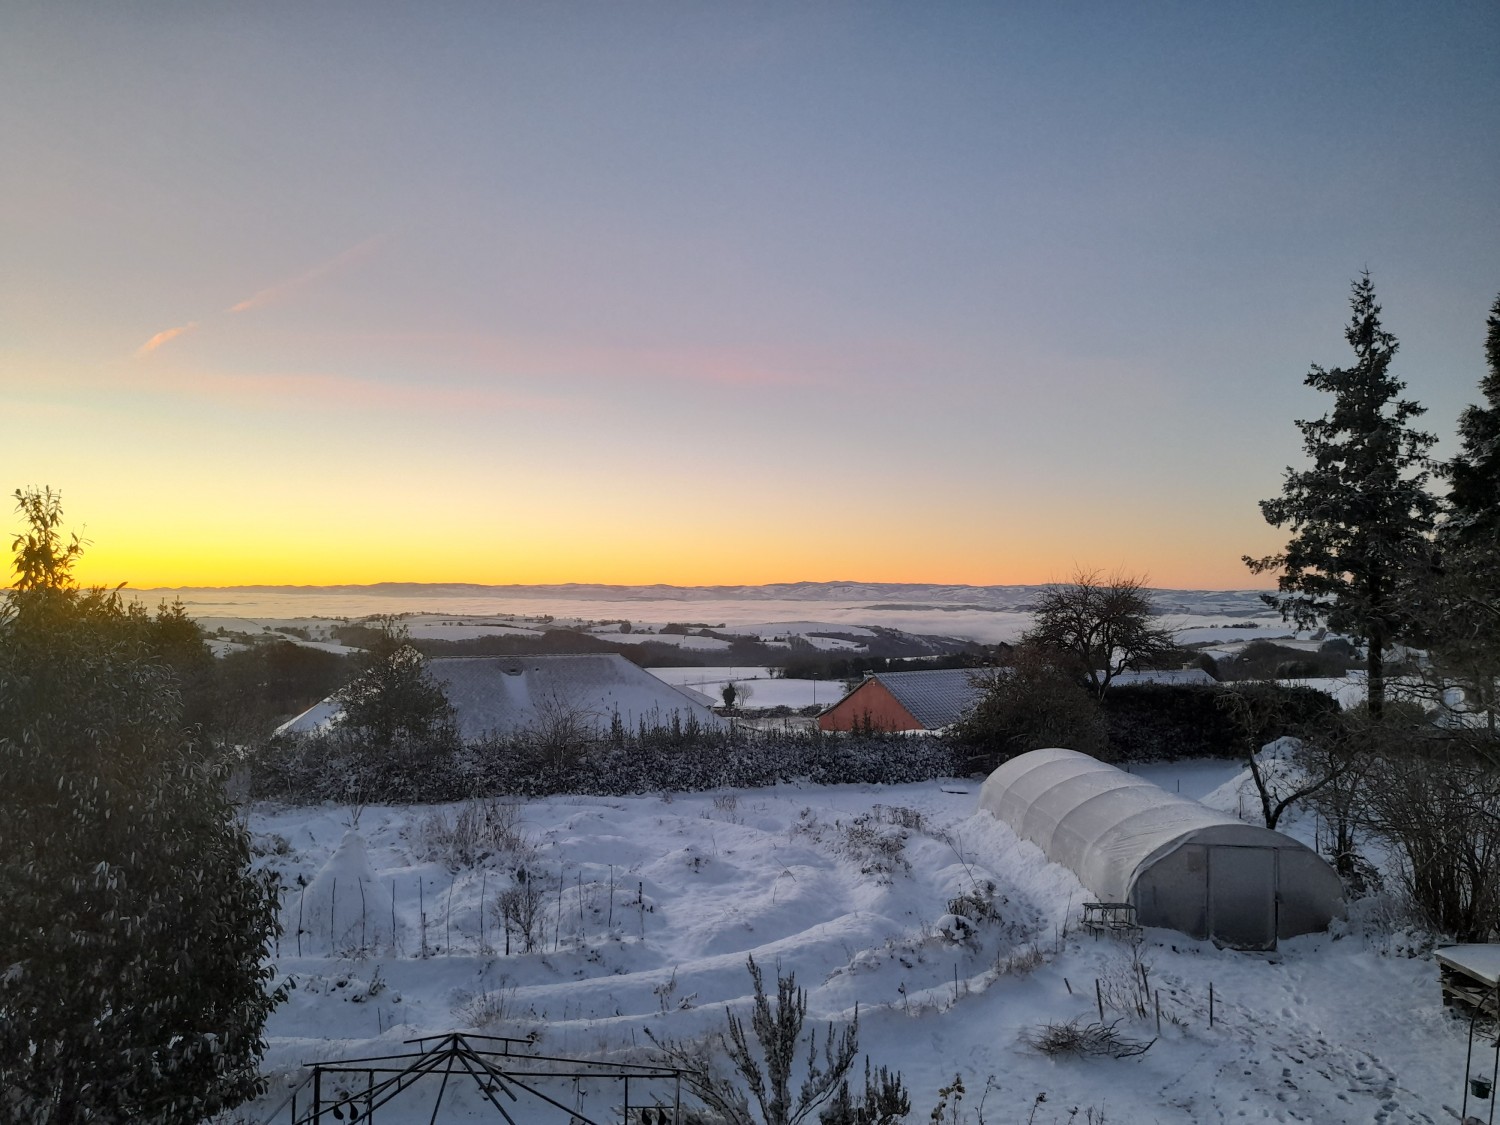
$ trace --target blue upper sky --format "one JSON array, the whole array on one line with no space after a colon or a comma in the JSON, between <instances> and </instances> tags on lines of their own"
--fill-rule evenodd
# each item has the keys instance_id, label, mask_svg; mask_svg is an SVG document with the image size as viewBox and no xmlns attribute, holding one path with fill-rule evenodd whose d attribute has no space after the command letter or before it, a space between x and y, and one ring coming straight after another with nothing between
<instances>
[{"instance_id":1,"label":"blue upper sky","mask_svg":"<svg viewBox=\"0 0 1500 1125\"><path fill-rule=\"evenodd\" d=\"M836 578L1001 582L1065 578L1075 565L1145 572L1163 586L1252 585L1237 559L1284 543L1255 508L1301 455L1293 420L1327 409L1300 381L1310 364L1342 364L1350 279L1368 267L1401 347L1396 368L1445 444L1482 374L1484 317L1500 285L1500 7L1477 4L458 4L10 5L0 23L0 400L15 425L0 454L5 486L52 483L93 539L99 578L176 582L397 580L730 582Z\"/></svg>"}]
</instances>

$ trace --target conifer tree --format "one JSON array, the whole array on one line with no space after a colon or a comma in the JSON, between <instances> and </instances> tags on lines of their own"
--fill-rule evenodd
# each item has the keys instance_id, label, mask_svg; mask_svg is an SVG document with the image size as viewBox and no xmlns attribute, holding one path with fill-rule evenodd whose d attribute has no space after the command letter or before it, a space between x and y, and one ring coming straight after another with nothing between
<instances>
[{"instance_id":1,"label":"conifer tree","mask_svg":"<svg viewBox=\"0 0 1500 1125\"><path fill-rule=\"evenodd\" d=\"M1405 387L1389 370L1399 343L1383 327L1373 285L1367 272L1353 284L1352 316L1344 335L1356 354L1353 366L1326 370L1315 365L1304 380L1307 386L1333 396L1331 411L1319 419L1297 421L1311 467L1286 470L1281 496L1260 502L1264 518L1275 527L1289 526L1293 534L1283 552L1262 558L1243 557L1253 573L1277 573L1278 592L1261 596L1300 629L1323 623L1366 644L1368 661L1367 703L1372 716L1381 715L1385 696L1384 655L1409 626L1409 608L1402 592L1413 570L1425 564L1438 503L1428 490L1431 435L1411 426L1425 409L1414 401L1398 397Z\"/></svg>"},{"instance_id":2,"label":"conifer tree","mask_svg":"<svg viewBox=\"0 0 1500 1125\"><path fill-rule=\"evenodd\" d=\"M1479 384L1486 405L1470 405L1459 418L1458 432L1461 448L1457 456L1443 465L1441 473L1448 480L1447 515L1439 530L1439 540L1445 549L1482 548L1493 556L1500 555L1500 297L1496 298L1487 321L1486 354L1488 372Z\"/></svg>"},{"instance_id":3,"label":"conifer tree","mask_svg":"<svg viewBox=\"0 0 1500 1125\"><path fill-rule=\"evenodd\" d=\"M1444 518L1437 528L1438 560L1422 582L1414 584L1413 601L1420 607L1426 642L1431 652L1438 687L1457 683L1464 688L1461 703L1440 690L1437 694L1445 703L1481 716L1492 735L1500 724L1500 600L1500 301L1497 297L1487 322L1486 353L1489 371L1479 384L1485 405L1470 405L1458 419L1459 452L1438 470L1450 485Z\"/></svg>"},{"instance_id":4,"label":"conifer tree","mask_svg":"<svg viewBox=\"0 0 1500 1125\"><path fill-rule=\"evenodd\" d=\"M354 677L333 696L343 710L337 725L377 752L428 750L451 746L456 739L453 710L441 685L432 678L423 655L411 644L408 630L395 617L381 616L374 620L375 631L364 653L356 661Z\"/></svg>"}]
</instances>

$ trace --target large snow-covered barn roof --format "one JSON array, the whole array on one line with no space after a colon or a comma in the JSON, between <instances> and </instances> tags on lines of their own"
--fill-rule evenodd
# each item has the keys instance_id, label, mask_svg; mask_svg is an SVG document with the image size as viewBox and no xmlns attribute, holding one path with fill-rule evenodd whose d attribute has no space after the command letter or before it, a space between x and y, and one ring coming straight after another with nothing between
<instances>
[{"instance_id":1,"label":"large snow-covered barn roof","mask_svg":"<svg viewBox=\"0 0 1500 1125\"><path fill-rule=\"evenodd\" d=\"M429 661L429 672L443 687L455 711L461 737L468 739L543 727L567 714L586 727L607 728L616 712L627 730L633 731L643 722L648 726L669 725L675 713L684 722L691 716L703 727L716 729L724 723L702 704L615 653L513 657L440 658Z\"/></svg>"},{"instance_id":2,"label":"large snow-covered barn roof","mask_svg":"<svg viewBox=\"0 0 1500 1125\"><path fill-rule=\"evenodd\" d=\"M719 729L725 722L697 699L651 675L615 652L597 654L435 658L426 663L430 674L441 686L454 709L459 735L466 740L542 728L565 719L584 729L606 729L616 713L627 730L672 723L674 715L685 724L691 719L706 729ZM327 699L282 726L278 733L306 733L329 726L338 715L338 705Z\"/></svg>"}]
</instances>

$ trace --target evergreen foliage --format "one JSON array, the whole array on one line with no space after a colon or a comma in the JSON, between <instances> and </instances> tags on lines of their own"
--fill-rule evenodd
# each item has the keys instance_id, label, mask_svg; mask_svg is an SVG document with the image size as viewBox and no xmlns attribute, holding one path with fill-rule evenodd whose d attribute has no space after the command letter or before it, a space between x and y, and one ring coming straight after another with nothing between
<instances>
[{"instance_id":1,"label":"evergreen foliage","mask_svg":"<svg viewBox=\"0 0 1500 1125\"><path fill-rule=\"evenodd\" d=\"M1108 733L1109 757L1116 762L1242 757L1241 745L1247 738L1258 748L1273 740L1329 721L1339 710L1337 699L1315 688L1267 683L1240 683L1233 688L1203 685L1128 684L1112 689L1102 703ZM1222 701L1230 690L1259 702L1249 729L1223 707Z\"/></svg>"},{"instance_id":2,"label":"evergreen foliage","mask_svg":"<svg viewBox=\"0 0 1500 1125\"><path fill-rule=\"evenodd\" d=\"M429 674L425 658L411 643L405 626L393 617L379 618L362 656L356 659L354 678L333 696L343 712L337 725L374 751L388 753L394 750L420 751L452 745L456 740L452 709L441 686Z\"/></svg>"},{"instance_id":3,"label":"evergreen foliage","mask_svg":"<svg viewBox=\"0 0 1500 1125\"><path fill-rule=\"evenodd\" d=\"M179 633L175 612L164 609L155 621L113 591L77 589L70 572L82 545L62 540L60 498L49 490L15 493L29 530L14 539L16 583L0 610L0 959L0 1120L21 1122L145 1121L191 1125L262 1092L263 1025L281 994L266 989L272 971L264 960L279 930L275 884L250 872L249 842L224 791L222 773L183 732L176 678L162 655L161 635Z\"/></svg>"},{"instance_id":4,"label":"evergreen foliage","mask_svg":"<svg viewBox=\"0 0 1500 1125\"><path fill-rule=\"evenodd\" d=\"M1439 542L1447 549L1483 549L1492 559L1500 554L1500 297L1496 298L1488 318L1485 350L1488 370L1479 385L1486 404L1468 406L1460 417L1458 427L1460 453L1442 466L1441 473L1449 483L1446 517L1439 529Z\"/></svg>"},{"instance_id":5,"label":"evergreen foliage","mask_svg":"<svg viewBox=\"0 0 1500 1125\"><path fill-rule=\"evenodd\" d=\"M1500 697L1496 685L1500 678L1500 301L1498 297L1487 321L1486 354L1489 371L1479 384L1486 405L1470 405L1459 418L1460 452L1440 469L1450 486L1444 519L1438 526L1438 558L1430 573L1414 585L1413 593L1435 670L1445 679L1464 687L1465 710L1482 715L1492 735L1500 717Z\"/></svg>"},{"instance_id":6,"label":"evergreen foliage","mask_svg":"<svg viewBox=\"0 0 1500 1125\"><path fill-rule=\"evenodd\" d=\"M277 739L249 760L254 795L298 802L426 802L462 800L472 796L536 797L564 793L626 795L655 792L685 792L803 782L814 784L899 784L954 776L953 744L942 738L909 736L874 737L749 731L704 731L691 724L630 730L621 724L566 747L526 735L450 747L435 747L420 755L372 756L364 745L341 732Z\"/></svg>"},{"instance_id":7,"label":"evergreen foliage","mask_svg":"<svg viewBox=\"0 0 1500 1125\"><path fill-rule=\"evenodd\" d=\"M1428 453L1434 437L1411 426L1425 410L1417 402L1397 397L1405 386L1389 372L1398 341L1382 327L1372 281L1367 273L1353 284L1352 316L1345 333L1357 360L1351 368L1312 368L1304 383L1334 397L1332 409L1320 419L1297 421L1311 467L1286 470L1281 496L1261 501L1262 514L1273 527L1291 526L1292 536L1284 552L1261 558L1243 557L1252 573L1278 573L1278 592L1262 597L1301 629L1321 623L1364 642L1368 650L1368 703L1377 718L1384 701L1384 653L1392 642L1402 637L1411 622L1401 587L1425 561L1438 503L1428 490Z\"/></svg>"}]
</instances>

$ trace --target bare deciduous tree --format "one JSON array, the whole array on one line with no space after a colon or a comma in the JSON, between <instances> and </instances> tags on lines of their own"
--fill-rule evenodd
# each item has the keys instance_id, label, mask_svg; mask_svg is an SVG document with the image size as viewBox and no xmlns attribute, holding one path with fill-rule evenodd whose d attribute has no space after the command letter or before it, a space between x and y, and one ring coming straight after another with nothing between
<instances>
[{"instance_id":1,"label":"bare deciduous tree","mask_svg":"<svg viewBox=\"0 0 1500 1125\"><path fill-rule=\"evenodd\" d=\"M1038 600L1033 628L1022 637L1026 643L1069 655L1098 698L1103 696L1111 681L1122 671L1159 660L1177 650L1171 630L1151 625L1153 612L1144 577L1117 574L1104 579L1098 571L1077 571L1070 583L1049 585Z\"/></svg>"},{"instance_id":2,"label":"bare deciduous tree","mask_svg":"<svg viewBox=\"0 0 1500 1125\"><path fill-rule=\"evenodd\" d=\"M1419 747L1389 745L1372 760L1370 783L1363 787L1361 806L1363 827L1394 846L1401 883L1432 929L1467 942L1488 942L1500 927L1500 773L1469 745L1476 735L1467 731L1457 736L1434 739Z\"/></svg>"},{"instance_id":3,"label":"bare deciduous tree","mask_svg":"<svg viewBox=\"0 0 1500 1125\"><path fill-rule=\"evenodd\" d=\"M1329 722L1316 725L1291 721L1285 699L1279 692L1222 688L1215 701L1229 715L1240 733L1241 753L1248 767L1260 801L1264 826L1274 830L1289 807L1330 787L1355 768L1359 758L1349 750L1336 719L1336 708L1330 707ZM1269 738L1292 737L1300 743L1295 754L1267 761L1260 754Z\"/></svg>"},{"instance_id":4,"label":"bare deciduous tree","mask_svg":"<svg viewBox=\"0 0 1500 1125\"><path fill-rule=\"evenodd\" d=\"M1103 759L1108 753L1108 730L1099 702L1068 673L1049 658L1049 652L1025 643L1013 649L1002 666L976 671L970 679L981 692L974 705L955 726L953 734L973 749L977 759L971 766L988 770L1020 754L1046 747L1066 747Z\"/></svg>"}]
</instances>

